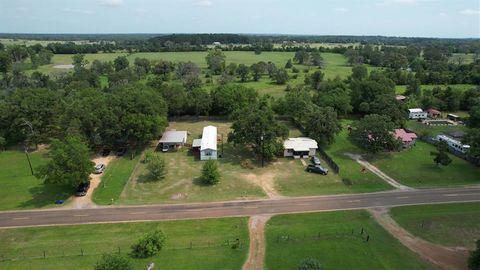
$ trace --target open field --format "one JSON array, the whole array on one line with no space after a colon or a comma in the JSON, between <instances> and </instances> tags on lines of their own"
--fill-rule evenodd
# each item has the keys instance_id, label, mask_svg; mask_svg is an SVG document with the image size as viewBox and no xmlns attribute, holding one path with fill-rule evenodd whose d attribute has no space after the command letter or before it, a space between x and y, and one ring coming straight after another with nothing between
<instances>
[{"instance_id":1,"label":"open field","mask_svg":"<svg viewBox=\"0 0 480 270\"><path fill-rule=\"evenodd\" d=\"M130 246L146 233L160 228L167 237L166 244L163 250L156 256L146 259L132 259L134 269L146 269L147 265L153 262L162 269L240 269L247 255L249 242L246 218L226 218L220 219L136 223L85 225L32 228L10 229L0 230L0 253L3 259L18 259L14 261L0 261L0 268L6 270L11 269L20 270L39 269L93 269L93 265L104 253L119 252L126 254L130 251ZM237 250L232 249L228 242L232 243L238 238L243 246ZM44 250L47 259L42 259ZM80 256L83 249L84 256Z\"/></svg>"},{"instance_id":2,"label":"open field","mask_svg":"<svg viewBox=\"0 0 480 270\"><path fill-rule=\"evenodd\" d=\"M473 63L476 57L475 54L471 53L453 53L451 57L449 59L450 62L457 64L460 62L462 64L468 64Z\"/></svg>"},{"instance_id":3,"label":"open field","mask_svg":"<svg viewBox=\"0 0 480 270\"><path fill-rule=\"evenodd\" d=\"M137 154L134 159L130 159L130 153L124 156L113 160L106 169L102 176L100 184L94 192L92 199L95 203L100 204L110 204L113 200L114 204L118 199L126 184L130 177L135 165L139 162L140 158L140 154Z\"/></svg>"},{"instance_id":4,"label":"open field","mask_svg":"<svg viewBox=\"0 0 480 270\"><path fill-rule=\"evenodd\" d=\"M440 87L443 89L444 89L448 86L452 88L454 90L458 90L462 92L463 92L472 88L478 87L476 85L466 84L456 84L454 85L421 85L421 90L430 90L436 87ZM396 94L404 94L406 91L406 85L396 85L395 90Z\"/></svg>"},{"instance_id":5,"label":"open field","mask_svg":"<svg viewBox=\"0 0 480 270\"><path fill-rule=\"evenodd\" d=\"M1 37L0 42L1 43L6 46L15 45L21 45L32 46L38 44L43 45L41 46L46 46L50 43L65 43L68 41L54 40L39 40L19 39L10 39L2 38ZM72 42L78 44L87 44L92 43L86 40L80 40L76 41L69 41L67 42Z\"/></svg>"},{"instance_id":6,"label":"open field","mask_svg":"<svg viewBox=\"0 0 480 270\"><path fill-rule=\"evenodd\" d=\"M347 127L352 124L353 120L342 120L342 131L337 135L334 143L326 148L325 150L340 167L340 177L349 179L352 181L352 185L349 190L352 192L371 192L391 189L391 186L386 183L377 176L369 171L362 172L362 166L351 158L346 155L349 154L364 154L363 150L359 148L349 140Z\"/></svg>"},{"instance_id":7,"label":"open field","mask_svg":"<svg viewBox=\"0 0 480 270\"><path fill-rule=\"evenodd\" d=\"M417 140L416 145L410 149L406 149L400 152L386 153L376 159L373 163L385 173L396 180L405 185L415 187L429 187L452 186L475 184L480 184L480 168L476 167L470 163L464 160L450 154L449 155L452 160L451 164L447 166L436 166L430 153L436 150L434 146L421 141Z\"/></svg>"},{"instance_id":8,"label":"open field","mask_svg":"<svg viewBox=\"0 0 480 270\"><path fill-rule=\"evenodd\" d=\"M286 215L275 216L266 225L266 269L295 269L301 260L309 257L314 258L321 262L326 269L431 269L428 264L401 244L373 220L366 211L347 211L340 212ZM369 242L365 241L367 235L370 235ZM365 234L360 234L362 227Z\"/></svg>"},{"instance_id":9,"label":"open field","mask_svg":"<svg viewBox=\"0 0 480 270\"><path fill-rule=\"evenodd\" d=\"M464 203L462 204L449 204L412 206L398 207L391 209L391 214L398 224L413 234L426 240L435 243L448 246L461 246L473 249L475 246L475 240L480 238L480 203Z\"/></svg>"},{"instance_id":10,"label":"open field","mask_svg":"<svg viewBox=\"0 0 480 270\"><path fill-rule=\"evenodd\" d=\"M55 207L54 201L57 199L67 199L73 191L71 187L63 187L56 185L51 185L43 184L42 181L31 175L28 163L24 152L16 150L0 151L0 162L1 166L0 173L0 210L15 209L27 209L34 208ZM34 168L46 162L46 158L44 158L45 151L38 151L29 154L33 168Z\"/></svg>"},{"instance_id":11,"label":"open field","mask_svg":"<svg viewBox=\"0 0 480 270\"><path fill-rule=\"evenodd\" d=\"M427 135L431 136L435 136L439 134L451 132L456 131L460 131L464 132L468 131L466 127L462 125L450 126L430 126L423 124L420 122L412 120L406 122L406 128L407 128L413 131L418 135L422 136Z\"/></svg>"}]
</instances>

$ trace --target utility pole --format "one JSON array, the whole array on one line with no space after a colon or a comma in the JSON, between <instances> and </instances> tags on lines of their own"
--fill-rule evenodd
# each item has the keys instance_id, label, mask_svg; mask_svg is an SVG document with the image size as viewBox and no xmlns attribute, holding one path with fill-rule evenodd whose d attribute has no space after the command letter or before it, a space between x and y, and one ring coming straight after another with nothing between
<instances>
[{"instance_id":1,"label":"utility pole","mask_svg":"<svg viewBox=\"0 0 480 270\"><path fill-rule=\"evenodd\" d=\"M32 165L29 157L28 150L28 144L26 140L24 147L24 149L26 156L27 160L29 164L30 170L32 175L34 175L34 173ZM34 135L33 127L32 125L29 121L25 120L22 121L24 121L23 125L25 125L29 127L31 132L31 135Z\"/></svg>"},{"instance_id":2,"label":"utility pole","mask_svg":"<svg viewBox=\"0 0 480 270\"><path fill-rule=\"evenodd\" d=\"M221 154L223 158L224 154L224 140L223 133L221 133L221 137L222 143L221 145L222 149L221 148L222 153L223 154Z\"/></svg>"},{"instance_id":3,"label":"utility pole","mask_svg":"<svg viewBox=\"0 0 480 270\"><path fill-rule=\"evenodd\" d=\"M260 138L261 140L261 159L262 169L264 166L264 137L263 132Z\"/></svg>"},{"instance_id":4,"label":"utility pole","mask_svg":"<svg viewBox=\"0 0 480 270\"><path fill-rule=\"evenodd\" d=\"M34 173L30 159L28 153L28 146L26 143L24 148L27 160L28 161L31 172L31 175L34 175Z\"/></svg>"}]
</instances>

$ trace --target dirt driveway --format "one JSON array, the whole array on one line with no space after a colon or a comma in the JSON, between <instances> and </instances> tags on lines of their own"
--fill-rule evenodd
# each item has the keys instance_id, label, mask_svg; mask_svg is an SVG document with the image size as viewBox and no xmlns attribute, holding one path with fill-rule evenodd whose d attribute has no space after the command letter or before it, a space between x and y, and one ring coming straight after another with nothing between
<instances>
[{"instance_id":1,"label":"dirt driveway","mask_svg":"<svg viewBox=\"0 0 480 270\"><path fill-rule=\"evenodd\" d=\"M72 201L64 207L66 208L85 209L90 208L94 208L98 206L92 201L92 196L94 191L98 186L100 184L101 178L103 174L91 174L90 188L85 196L81 197L74 197ZM109 162L115 158L114 154L105 157L103 156L98 156L91 160L96 164L104 163L108 168Z\"/></svg>"},{"instance_id":2,"label":"dirt driveway","mask_svg":"<svg viewBox=\"0 0 480 270\"><path fill-rule=\"evenodd\" d=\"M249 230L250 241L249 252L248 258L243 266L243 270L259 270L263 269L264 260L265 254L265 225L268 221L272 215L257 215L250 217L248 226Z\"/></svg>"},{"instance_id":3,"label":"dirt driveway","mask_svg":"<svg viewBox=\"0 0 480 270\"><path fill-rule=\"evenodd\" d=\"M469 253L467 249L461 248L454 248L437 245L414 236L404 229L393 220L389 214L389 210L385 208L380 208L376 209L370 209L369 211L374 219L385 229L396 238L404 245L433 264L436 269L467 269L467 260Z\"/></svg>"}]
</instances>

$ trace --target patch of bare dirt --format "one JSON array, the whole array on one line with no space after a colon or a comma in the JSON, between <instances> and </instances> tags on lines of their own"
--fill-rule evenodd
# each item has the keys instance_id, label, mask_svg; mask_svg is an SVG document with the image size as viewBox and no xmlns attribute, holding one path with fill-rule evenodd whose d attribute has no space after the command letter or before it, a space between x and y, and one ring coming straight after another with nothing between
<instances>
[{"instance_id":1,"label":"patch of bare dirt","mask_svg":"<svg viewBox=\"0 0 480 270\"><path fill-rule=\"evenodd\" d=\"M101 178L103 174L91 174L90 177L91 178L90 183L90 187L86 195L82 197L74 197L71 203L65 206L67 208L85 209L90 208L96 208L97 206L92 200L92 195L94 191L98 186L100 184ZM107 167L111 160L112 160L116 157L112 155L110 155L105 157L101 156L96 157L92 160L95 164L99 164L103 163Z\"/></svg>"},{"instance_id":2,"label":"patch of bare dirt","mask_svg":"<svg viewBox=\"0 0 480 270\"><path fill-rule=\"evenodd\" d=\"M244 174L243 177L249 182L258 186L262 188L269 198L278 198L282 197L278 192L275 187L275 173L271 172L267 172L259 175L253 174L255 173Z\"/></svg>"},{"instance_id":3,"label":"patch of bare dirt","mask_svg":"<svg viewBox=\"0 0 480 270\"><path fill-rule=\"evenodd\" d=\"M247 260L243 266L243 270L259 270L263 269L265 253L265 238L264 233L265 229L265 225L269 219L270 219L271 215L258 215L250 217L248 226L249 230L249 236L250 240L249 253Z\"/></svg>"},{"instance_id":4,"label":"patch of bare dirt","mask_svg":"<svg viewBox=\"0 0 480 270\"><path fill-rule=\"evenodd\" d=\"M185 193L175 193L177 194L173 194L171 197L172 200L183 200L188 198L188 195Z\"/></svg>"},{"instance_id":5,"label":"patch of bare dirt","mask_svg":"<svg viewBox=\"0 0 480 270\"><path fill-rule=\"evenodd\" d=\"M414 236L400 226L393 220L389 214L388 209L382 208L378 209L370 209L369 211L375 220L385 229L396 238L404 245L414 252L418 254L433 264L436 269L467 269L467 261L469 253L467 249L463 248L457 248L447 247L435 244Z\"/></svg>"}]
</instances>

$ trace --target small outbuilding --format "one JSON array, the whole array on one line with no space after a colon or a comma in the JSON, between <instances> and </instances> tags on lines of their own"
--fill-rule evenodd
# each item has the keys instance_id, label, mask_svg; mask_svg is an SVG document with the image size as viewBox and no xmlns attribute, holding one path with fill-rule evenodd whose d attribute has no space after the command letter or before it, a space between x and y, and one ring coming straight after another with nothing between
<instances>
[{"instance_id":1,"label":"small outbuilding","mask_svg":"<svg viewBox=\"0 0 480 270\"><path fill-rule=\"evenodd\" d=\"M396 95L396 97L395 97L397 101L399 101L403 102L408 98L406 96L402 95Z\"/></svg>"},{"instance_id":2,"label":"small outbuilding","mask_svg":"<svg viewBox=\"0 0 480 270\"><path fill-rule=\"evenodd\" d=\"M428 115L426 111L425 113L421 108L411 108L413 109L408 109L409 114L408 117L410 119L426 119Z\"/></svg>"},{"instance_id":3,"label":"small outbuilding","mask_svg":"<svg viewBox=\"0 0 480 270\"><path fill-rule=\"evenodd\" d=\"M316 150L318 149L318 145L316 141L310 138L304 137L299 137L297 138L290 138L284 141L284 157L304 158L316 155Z\"/></svg>"},{"instance_id":4,"label":"small outbuilding","mask_svg":"<svg viewBox=\"0 0 480 270\"><path fill-rule=\"evenodd\" d=\"M412 132L408 132L404 129L395 129L394 132L394 137L402 141L404 149L412 146L415 144L417 137L417 135L416 134Z\"/></svg>"},{"instance_id":5,"label":"small outbuilding","mask_svg":"<svg viewBox=\"0 0 480 270\"><path fill-rule=\"evenodd\" d=\"M200 160L216 160L217 158L217 128L214 126L207 126L203 128L203 130L202 137L200 147Z\"/></svg>"},{"instance_id":6,"label":"small outbuilding","mask_svg":"<svg viewBox=\"0 0 480 270\"><path fill-rule=\"evenodd\" d=\"M181 147L184 146L187 141L187 131L181 131L172 130L168 131L165 131L162 136L163 137L159 140L159 144L160 149L164 152L176 150Z\"/></svg>"},{"instance_id":7,"label":"small outbuilding","mask_svg":"<svg viewBox=\"0 0 480 270\"><path fill-rule=\"evenodd\" d=\"M427 110L427 114L429 118L433 118L435 119L441 117L441 112L435 109L431 108Z\"/></svg>"}]
</instances>

